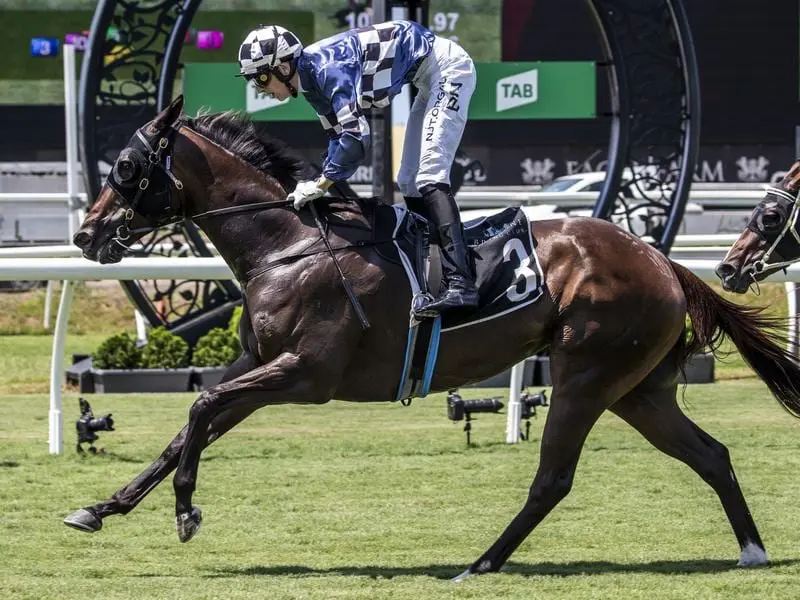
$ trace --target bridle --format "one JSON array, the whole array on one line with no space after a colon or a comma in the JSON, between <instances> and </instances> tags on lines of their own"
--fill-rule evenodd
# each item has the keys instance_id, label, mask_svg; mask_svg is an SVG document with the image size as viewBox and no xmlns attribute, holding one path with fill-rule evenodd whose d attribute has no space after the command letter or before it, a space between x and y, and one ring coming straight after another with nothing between
<instances>
[{"instance_id":1,"label":"bridle","mask_svg":"<svg viewBox=\"0 0 800 600\"><path fill-rule=\"evenodd\" d=\"M797 245L800 246L800 235L795 227L800 216L800 191L794 195L787 191L776 187L767 187L766 190L767 195L774 195L788 202L791 210L781 231L772 242L768 249L764 253L761 258L753 263L753 269L755 273L760 273L769 268L784 268L796 262L800 261L800 257L790 260L777 263L768 263L768 259L790 230ZM752 219L747 228L769 243L769 240L763 231L756 227L753 223L757 219Z\"/></svg>"},{"instance_id":2,"label":"bridle","mask_svg":"<svg viewBox=\"0 0 800 600\"><path fill-rule=\"evenodd\" d=\"M144 132L144 127L138 129L127 146L120 154L105 183L126 201L124 221L117 229L111 241L124 250L130 249L125 243L133 234L147 234L164 226L185 220L184 202L174 202L173 189L182 192L184 185L172 172L172 153L174 146L174 136L184 124L179 121L178 127L170 126L154 145ZM152 208L143 205L142 201L157 179L164 180L167 195L166 210L161 206L153 226L142 228L132 229L131 224L137 210L146 217Z\"/></svg>"}]
</instances>

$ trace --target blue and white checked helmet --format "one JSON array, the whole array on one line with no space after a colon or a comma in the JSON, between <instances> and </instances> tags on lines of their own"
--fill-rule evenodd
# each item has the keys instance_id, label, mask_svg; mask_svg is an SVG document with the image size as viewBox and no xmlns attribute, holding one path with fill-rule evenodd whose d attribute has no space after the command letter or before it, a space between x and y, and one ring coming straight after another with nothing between
<instances>
[{"instance_id":1,"label":"blue and white checked helmet","mask_svg":"<svg viewBox=\"0 0 800 600\"><path fill-rule=\"evenodd\" d=\"M274 25L262 26L248 34L239 49L239 57L240 75L250 76L274 69L278 64L295 59L300 55L303 46L296 35L282 27Z\"/></svg>"}]
</instances>

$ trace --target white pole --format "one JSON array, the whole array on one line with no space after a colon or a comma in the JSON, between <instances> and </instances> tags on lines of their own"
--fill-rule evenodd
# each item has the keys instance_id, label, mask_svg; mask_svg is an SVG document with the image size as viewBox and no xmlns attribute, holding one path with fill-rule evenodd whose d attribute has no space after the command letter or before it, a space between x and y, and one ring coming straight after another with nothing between
<instances>
[{"instance_id":1,"label":"white pole","mask_svg":"<svg viewBox=\"0 0 800 600\"><path fill-rule=\"evenodd\" d=\"M76 221L82 221L82 212L78 195L78 151L77 142L78 138L77 123L76 59L75 47L70 45L64 45L63 51L64 73L65 130L66 136L66 172L67 178L69 238L71 240L77 228Z\"/></svg>"},{"instance_id":2,"label":"white pole","mask_svg":"<svg viewBox=\"0 0 800 600\"><path fill-rule=\"evenodd\" d=\"M51 314L52 297L54 281L48 280L47 284L45 297L44 302L44 307L43 326L46 330L50 328Z\"/></svg>"},{"instance_id":3,"label":"white pole","mask_svg":"<svg viewBox=\"0 0 800 600\"><path fill-rule=\"evenodd\" d=\"M139 310L135 310L134 314L135 318L136 333L137 337L137 342L143 343L147 343L147 323L144 317Z\"/></svg>"},{"instance_id":4,"label":"white pole","mask_svg":"<svg viewBox=\"0 0 800 600\"><path fill-rule=\"evenodd\" d=\"M514 365L511 370L509 396L509 402L507 412L506 443L509 444L518 443L520 439L521 406L520 399L525 363L524 359L523 361Z\"/></svg>"},{"instance_id":5,"label":"white pole","mask_svg":"<svg viewBox=\"0 0 800 600\"><path fill-rule=\"evenodd\" d=\"M64 369L64 353L74 282L65 279L62 284L62 289L54 335L51 361L50 384L49 437L49 454L63 454L63 423L61 387Z\"/></svg>"},{"instance_id":6,"label":"white pole","mask_svg":"<svg viewBox=\"0 0 800 600\"><path fill-rule=\"evenodd\" d=\"M787 307L789 318L787 337L788 350L796 356L798 356L798 325L797 321L798 303L798 292L797 285L793 282L786 282L784 285L787 298Z\"/></svg>"}]
</instances>

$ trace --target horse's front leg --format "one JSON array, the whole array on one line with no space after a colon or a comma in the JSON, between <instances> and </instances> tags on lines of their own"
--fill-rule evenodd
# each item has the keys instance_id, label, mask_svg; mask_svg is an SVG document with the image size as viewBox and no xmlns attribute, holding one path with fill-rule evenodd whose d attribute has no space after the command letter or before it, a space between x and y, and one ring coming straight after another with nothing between
<instances>
[{"instance_id":1,"label":"horse's front leg","mask_svg":"<svg viewBox=\"0 0 800 600\"><path fill-rule=\"evenodd\" d=\"M184 427L155 461L133 480L115 493L111 498L73 512L64 520L65 524L85 532L95 532L101 530L103 518L117 514L127 514L132 510L170 473L177 467L185 439L187 427ZM246 418L255 408L251 410L242 409L222 412L213 419L204 437L204 444L208 445ZM226 370L221 382L226 382L252 370L260 364L252 354L245 352Z\"/></svg>"},{"instance_id":2,"label":"horse's front leg","mask_svg":"<svg viewBox=\"0 0 800 600\"><path fill-rule=\"evenodd\" d=\"M176 498L176 526L181 543L192 538L199 528L201 519L200 510L192 506L192 497L196 484L200 456L204 447L203 437L212 419L222 411L246 409L252 411L269 404L292 403L323 403L329 400L333 392L332 378L311 367L300 355L286 352L271 362L261 366L231 381L214 387L202 393L190 408L188 426L183 447L173 481Z\"/></svg>"}]
</instances>

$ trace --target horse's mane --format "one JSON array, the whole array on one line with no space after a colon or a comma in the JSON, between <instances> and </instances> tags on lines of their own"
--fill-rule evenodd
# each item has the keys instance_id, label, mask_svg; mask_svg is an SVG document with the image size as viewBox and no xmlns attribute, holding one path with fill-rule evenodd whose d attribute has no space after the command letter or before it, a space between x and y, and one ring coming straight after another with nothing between
<instances>
[{"instance_id":1,"label":"horse's mane","mask_svg":"<svg viewBox=\"0 0 800 600\"><path fill-rule=\"evenodd\" d=\"M284 143L268 134L247 116L234 110L220 113L203 114L187 119L187 125L196 132L208 138L263 172L267 173L276 178L287 191L293 190L297 181L313 178L316 174L311 165L296 154Z\"/></svg>"}]
</instances>

